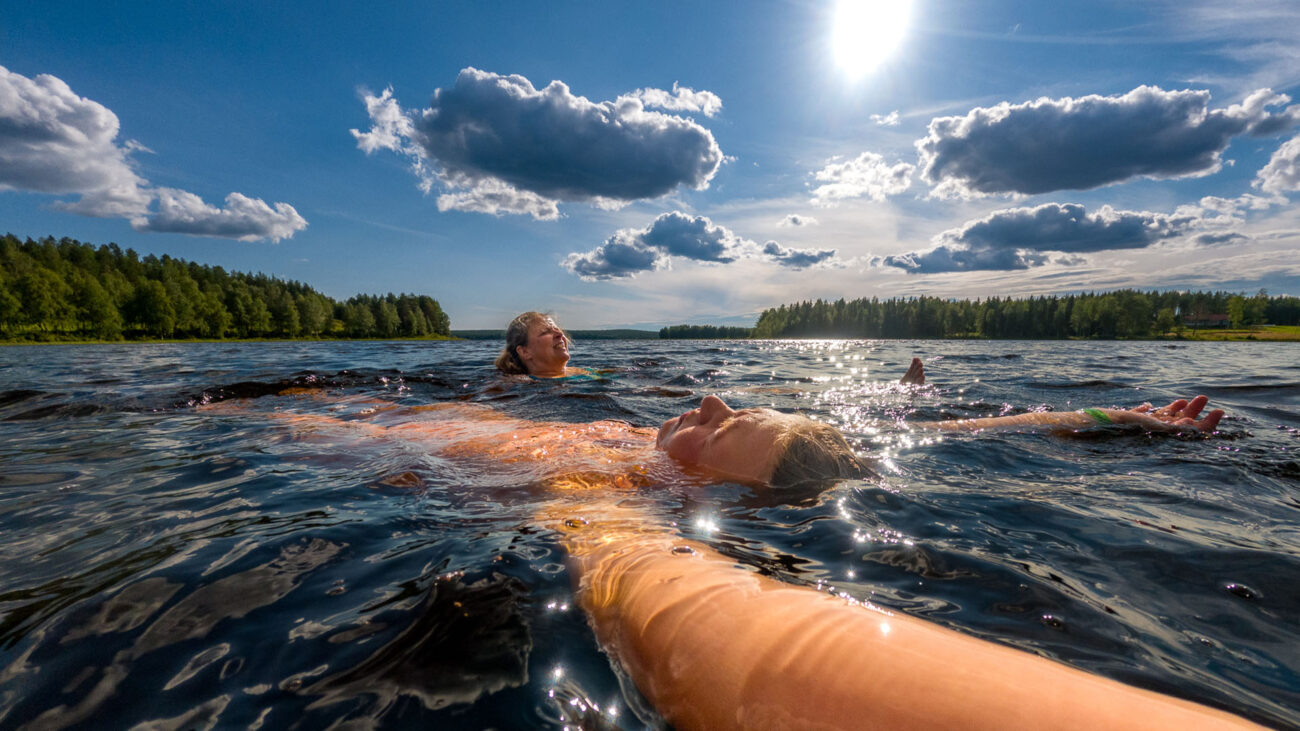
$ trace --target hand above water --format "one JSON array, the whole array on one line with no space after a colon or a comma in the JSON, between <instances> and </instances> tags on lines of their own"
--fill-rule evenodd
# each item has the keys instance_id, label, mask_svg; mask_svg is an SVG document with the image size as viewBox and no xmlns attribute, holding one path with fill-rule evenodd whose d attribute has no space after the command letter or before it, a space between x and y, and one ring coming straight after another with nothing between
<instances>
[{"instance_id":1,"label":"hand above water","mask_svg":"<svg viewBox=\"0 0 1300 731\"><path fill-rule=\"evenodd\" d=\"M921 358L913 357L908 370L898 383L908 385L924 385L925 381L925 373Z\"/></svg>"},{"instance_id":2,"label":"hand above water","mask_svg":"<svg viewBox=\"0 0 1300 731\"><path fill-rule=\"evenodd\" d=\"M1223 410L1215 409L1205 414L1203 418L1197 419L1208 402L1208 397L1199 395L1189 401L1185 399L1178 399L1163 407L1153 408L1149 402L1128 410L1106 410L1107 415L1117 423L1131 423L1141 425L1154 431L1171 431L1189 429L1194 429L1204 432L1212 432L1224 414Z\"/></svg>"}]
</instances>

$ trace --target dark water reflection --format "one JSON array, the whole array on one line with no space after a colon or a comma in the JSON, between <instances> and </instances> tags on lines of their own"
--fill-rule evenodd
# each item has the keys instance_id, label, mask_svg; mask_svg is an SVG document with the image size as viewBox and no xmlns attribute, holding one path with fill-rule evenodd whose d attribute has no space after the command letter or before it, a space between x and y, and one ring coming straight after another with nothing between
<instances>
[{"instance_id":1,"label":"dark water reflection","mask_svg":"<svg viewBox=\"0 0 1300 731\"><path fill-rule=\"evenodd\" d=\"M204 400L263 397L293 385L319 394L322 414L341 396L367 395L410 405L458 399L484 402L516 416L586 422L607 417L653 425L715 392L737 405L796 409L838 425L887 465L878 479L842 483L828 492L773 496L726 484L653 495L662 517L756 570L864 599L1117 678L1228 708L1276 726L1300 726L1300 346L1285 344L851 342L580 342L575 362L621 368L612 382L505 384L488 371L493 345L480 343L386 343L28 347L0 349L0 727L326 727L332 724L469 728L642 727L650 714L605 659L574 602L561 550L533 518L551 497L516 470L483 471L403 444L298 437L266 419L213 414L192 407ZM1101 431L1072 439L1028 432L930 437L898 430L895 421L1156 402L1203 392L1230 414L1210 438ZM891 386L914 352L927 359L933 386L916 395Z\"/></svg>"}]
</instances>

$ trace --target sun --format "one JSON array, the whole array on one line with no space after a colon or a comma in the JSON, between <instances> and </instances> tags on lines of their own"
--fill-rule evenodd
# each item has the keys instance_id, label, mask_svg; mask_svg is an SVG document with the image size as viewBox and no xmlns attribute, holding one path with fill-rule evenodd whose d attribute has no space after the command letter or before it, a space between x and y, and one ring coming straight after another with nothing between
<instances>
[{"instance_id":1,"label":"sun","mask_svg":"<svg viewBox=\"0 0 1300 731\"><path fill-rule=\"evenodd\" d=\"M905 35L911 16L911 0L838 0L835 7L832 34L832 46L837 64L848 75L856 79L874 70L896 50Z\"/></svg>"}]
</instances>

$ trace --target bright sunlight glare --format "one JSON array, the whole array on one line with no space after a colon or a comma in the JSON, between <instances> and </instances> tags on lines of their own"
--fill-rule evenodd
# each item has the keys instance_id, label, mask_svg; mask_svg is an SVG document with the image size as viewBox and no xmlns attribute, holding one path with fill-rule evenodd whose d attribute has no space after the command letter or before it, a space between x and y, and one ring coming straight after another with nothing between
<instances>
[{"instance_id":1,"label":"bright sunlight glare","mask_svg":"<svg viewBox=\"0 0 1300 731\"><path fill-rule=\"evenodd\" d=\"M838 0L835 10L832 33L832 45L837 63L845 73L855 78L873 71L899 46L906 31L911 16L911 0Z\"/></svg>"}]
</instances>

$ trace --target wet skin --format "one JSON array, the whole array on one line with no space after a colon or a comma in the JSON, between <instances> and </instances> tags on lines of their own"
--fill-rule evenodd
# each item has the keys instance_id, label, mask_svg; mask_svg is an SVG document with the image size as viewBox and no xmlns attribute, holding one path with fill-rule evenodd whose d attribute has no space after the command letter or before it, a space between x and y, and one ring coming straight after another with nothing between
<instances>
[{"instance_id":1,"label":"wet skin","mask_svg":"<svg viewBox=\"0 0 1300 731\"><path fill-rule=\"evenodd\" d=\"M543 378L560 377L566 375L566 365L569 359L568 340L564 333L551 318L534 322L530 327L526 345L519 345L516 351L525 365L530 375Z\"/></svg>"},{"instance_id":2,"label":"wet skin","mask_svg":"<svg viewBox=\"0 0 1300 731\"><path fill-rule=\"evenodd\" d=\"M770 477L778 457L777 439L791 420L800 418L768 409L734 410L717 396L709 395L702 400L699 407L667 421L660 428L655 445L680 463L696 466L713 475L750 482L763 482Z\"/></svg>"}]
</instances>

